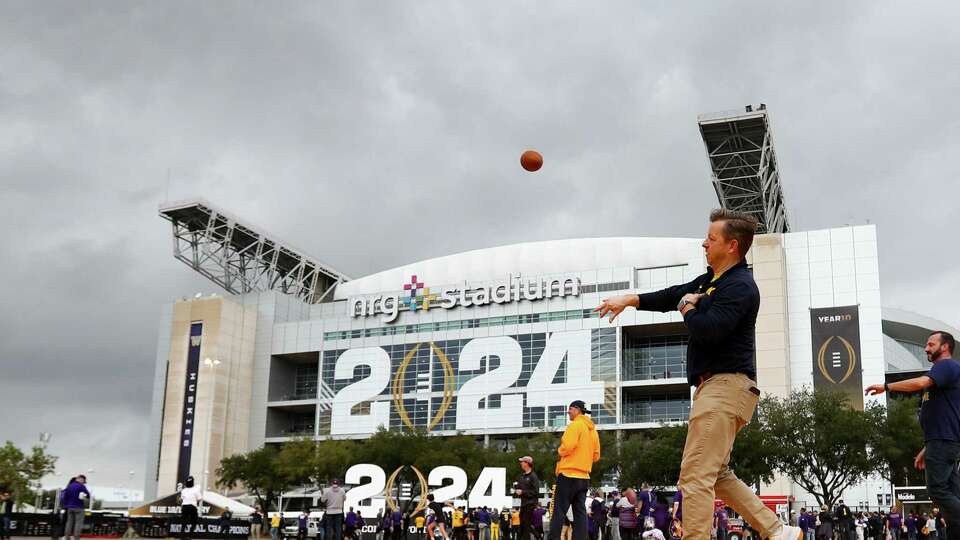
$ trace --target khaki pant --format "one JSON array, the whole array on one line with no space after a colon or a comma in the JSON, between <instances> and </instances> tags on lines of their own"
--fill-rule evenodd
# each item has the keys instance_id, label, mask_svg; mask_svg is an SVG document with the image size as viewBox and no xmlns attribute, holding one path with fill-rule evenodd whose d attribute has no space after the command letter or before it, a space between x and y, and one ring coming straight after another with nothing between
<instances>
[{"instance_id":1,"label":"khaki pant","mask_svg":"<svg viewBox=\"0 0 960 540\"><path fill-rule=\"evenodd\" d=\"M708 540L711 535L715 497L719 498L741 515L765 538L779 534L781 525L775 513L765 506L751 488L738 479L728 465L733 444L737 433L751 421L759 398L751 389L756 389L755 383L744 374L717 374L700 385L694 395L678 485L682 492L683 540Z\"/></svg>"}]
</instances>

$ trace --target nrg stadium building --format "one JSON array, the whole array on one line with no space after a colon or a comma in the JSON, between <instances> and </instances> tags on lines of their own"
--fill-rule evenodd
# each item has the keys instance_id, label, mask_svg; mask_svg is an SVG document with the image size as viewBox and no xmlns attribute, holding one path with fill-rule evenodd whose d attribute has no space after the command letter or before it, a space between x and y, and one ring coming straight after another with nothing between
<instances>
[{"instance_id":1,"label":"nrg stadium building","mask_svg":"<svg viewBox=\"0 0 960 540\"><path fill-rule=\"evenodd\" d=\"M195 200L161 206L160 215L172 225L175 257L218 284L226 293L180 299L164 307L159 331L145 495L148 500L174 492L180 479L215 471L221 458L297 438L365 438L379 429L423 428L439 436L465 432L490 445L507 445L519 435L565 426L567 405L576 398L590 403L598 429L629 432L687 420L692 395L685 372L686 329L679 314L626 310L612 325L591 312L608 295L651 291L690 280L706 271L701 239L628 237L544 241L473 250L412 263L353 279L207 202ZM846 389L860 407L863 386L924 370L923 344L930 330L950 326L916 314L883 308L875 225L850 226L814 231L790 231L766 107L699 117L699 124L720 206L755 214L762 226L747 257L762 297L756 332L758 385L764 393L781 396L805 386ZM889 501L890 487L878 479L848 490L844 499L853 507ZM811 507L815 499L782 478L761 492Z\"/></svg>"}]
</instances>

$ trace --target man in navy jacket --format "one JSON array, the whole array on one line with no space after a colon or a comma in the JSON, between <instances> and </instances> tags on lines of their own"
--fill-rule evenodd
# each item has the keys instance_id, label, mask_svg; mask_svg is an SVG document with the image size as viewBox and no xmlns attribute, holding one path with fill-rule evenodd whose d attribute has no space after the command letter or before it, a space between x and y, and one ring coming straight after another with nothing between
<instances>
[{"instance_id":1,"label":"man in navy jacket","mask_svg":"<svg viewBox=\"0 0 960 540\"><path fill-rule=\"evenodd\" d=\"M739 480L727 466L736 433L752 420L760 392L756 385L755 348L755 326L760 303L759 290L745 259L752 242L758 223L751 215L726 210L716 210L711 213L707 236L703 243L708 266L707 272L688 283L645 294L619 296L606 299L597 308L601 317L609 314L611 322L627 307L651 311L679 311L689 332L687 356L687 380L697 388L691 409L678 486L683 492L684 540L710 540L716 498L722 498L760 532L761 537L782 540L799 540L802 536L800 528L782 524L774 512L765 506L752 489Z\"/></svg>"}]
</instances>

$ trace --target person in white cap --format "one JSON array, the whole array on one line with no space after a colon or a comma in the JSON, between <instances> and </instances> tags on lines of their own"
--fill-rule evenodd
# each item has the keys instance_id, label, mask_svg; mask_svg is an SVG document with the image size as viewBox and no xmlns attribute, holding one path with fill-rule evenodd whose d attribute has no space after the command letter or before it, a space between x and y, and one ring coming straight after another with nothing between
<instances>
[{"instance_id":1,"label":"person in white cap","mask_svg":"<svg viewBox=\"0 0 960 540\"><path fill-rule=\"evenodd\" d=\"M341 484L339 479L332 479L330 487L323 491L321 498L321 503L324 507L324 516L326 520L326 526L325 537L329 540L342 540L343 534L344 508L344 504L346 497L346 491L341 488Z\"/></svg>"}]
</instances>

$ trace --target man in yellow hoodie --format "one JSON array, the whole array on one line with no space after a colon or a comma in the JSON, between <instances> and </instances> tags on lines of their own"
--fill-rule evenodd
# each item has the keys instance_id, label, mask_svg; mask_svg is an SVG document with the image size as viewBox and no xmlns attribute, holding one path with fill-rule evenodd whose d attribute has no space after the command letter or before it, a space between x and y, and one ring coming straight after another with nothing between
<instances>
[{"instance_id":1,"label":"man in yellow hoodie","mask_svg":"<svg viewBox=\"0 0 960 540\"><path fill-rule=\"evenodd\" d=\"M600 459L600 446L598 434L592 421L588 416L591 412L582 400L576 400L571 403L568 409L569 423L563 435L558 449L559 459L556 466L556 476L550 521L550 540L559 540L565 516L572 504L573 512L573 540L587 540L587 519L585 501L590 482L590 475L593 464Z\"/></svg>"}]
</instances>

